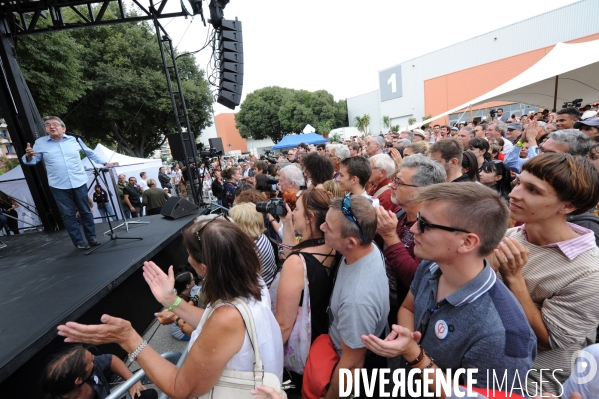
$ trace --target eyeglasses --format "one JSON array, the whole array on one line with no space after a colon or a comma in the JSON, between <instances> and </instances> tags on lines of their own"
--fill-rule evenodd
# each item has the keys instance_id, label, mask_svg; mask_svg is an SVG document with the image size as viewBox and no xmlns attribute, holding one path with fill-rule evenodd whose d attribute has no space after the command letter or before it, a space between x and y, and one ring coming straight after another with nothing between
<instances>
[{"instance_id":1,"label":"eyeglasses","mask_svg":"<svg viewBox=\"0 0 599 399\"><path fill-rule=\"evenodd\" d=\"M407 184L400 181L402 180L398 180L400 179L396 177L393 179L393 183L394 183L398 186L418 187L421 187L416 185L411 184Z\"/></svg>"},{"instance_id":2,"label":"eyeglasses","mask_svg":"<svg viewBox=\"0 0 599 399\"><path fill-rule=\"evenodd\" d=\"M46 123L43 125L47 128L52 127L58 127L63 126L59 123Z\"/></svg>"},{"instance_id":3,"label":"eyeglasses","mask_svg":"<svg viewBox=\"0 0 599 399\"><path fill-rule=\"evenodd\" d=\"M435 228L452 232L458 232L471 233L468 231L463 229L446 226L434 224L428 222L421 217L420 212L417 213L417 218L418 228L421 234L423 234L426 228Z\"/></svg>"},{"instance_id":4,"label":"eyeglasses","mask_svg":"<svg viewBox=\"0 0 599 399\"><path fill-rule=\"evenodd\" d=\"M351 207L350 194L346 194L343 200L342 207L342 211L344 215L358 227L361 239L364 241L365 237L361 228L361 227L352 211Z\"/></svg>"}]
</instances>

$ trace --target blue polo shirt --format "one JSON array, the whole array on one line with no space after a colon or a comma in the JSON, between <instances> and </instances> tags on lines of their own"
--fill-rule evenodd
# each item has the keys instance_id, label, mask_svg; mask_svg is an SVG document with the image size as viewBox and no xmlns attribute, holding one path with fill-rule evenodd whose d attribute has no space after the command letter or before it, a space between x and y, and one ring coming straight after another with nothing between
<instances>
[{"instance_id":1,"label":"blue polo shirt","mask_svg":"<svg viewBox=\"0 0 599 399\"><path fill-rule=\"evenodd\" d=\"M453 372L459 368L478 368L478 373L473 376L477 381L476 386L487 388L487 369L491 383L493 379L493 369L500 382L507 369L507 380L511 385L517 370L520 380L524 383L527 371L531 368L537 349L537 340L519 303L506 286L496 278L496 274L485 259L484 269L471 281L447 297L437 302L436 298L439 279L442 273L438 265L430 261L424 261L420 264L410 289L414 297L415 328L422 333L421 345L434 360L436 365L443 370L450 368Z\"/></svg>"},{"instance_id":2,"label":"blue polo shirt","mask_svg":"<svg viewBox=\"0 0 599 399\"><path fill-rule=\"evenodd\" d=\"M103 164L107 162L97 155L94 151L90 149L81 141L82 146L80 146L75 137L70 135L64 134L61 140L57 141L52 139L48 136L41 137L36 140L32 148L40 155L34 156L28 163L26 155L23 155L22 162L27 165L34 165L43 160L47 171L49 186L60 189L68 189L80 187L88 182L88 177L81 161L80 154L82 147L84 152L90 159L99 164Z\"/></svg>"}]
</instances>

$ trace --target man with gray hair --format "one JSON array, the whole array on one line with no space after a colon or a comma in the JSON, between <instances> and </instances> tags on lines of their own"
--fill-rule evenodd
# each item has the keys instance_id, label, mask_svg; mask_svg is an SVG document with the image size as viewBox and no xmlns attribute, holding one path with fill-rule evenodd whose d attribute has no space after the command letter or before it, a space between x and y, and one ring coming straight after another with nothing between
<instances>
[{"instance_id":1,"label":"man with gray hair","mask_svg":"<svg viewBox=\"0 0 599 399\"><path fill-rule=\"evenodd\" d=\"M43 120L47 136L40 137L35 142L32 148L28 142L22 160L23 164L31 166L43 161L46 169L50 190L55 199L65 226L74 245L80 250L90 249L88 245L96 246L101 244L97 241L93 216L88 202L87 185L88 177L81 160L80 154L82 150L93 162L109 167L115 164L109 163L74 136L66 133L66 126L60 118L55 116L45 116ZM88 244L84 241L76 215L79 211L81 222Z\"/></svg>"},{"instance_id":2,"label":"man with gray hair","mask_svg":"<svg viewBox=\"0 0 599 399\"><path fill-rule=\"evenodd\" d=\"M371 157L377 154L382 154L385 147L385 141L384 137L380 136L372 136L368 138L366 150L368 157Z\"/></svg>"},{"instance_id":3,"label":"man with gray hair","mask_svg":"<svg viewBox=\"0 0 599 399\"><path fill-rule=\"evenodd\" d=\"M396 172L395 162L393 160L388 154L378 154L370 158L370 163L372 171L369 182L372 186L368 191L368 195L378 198L381 206L387 210L393 210L396 206L391 200L391 189L390 187L392 179Z\"/></svg>"},{"instance_id":4,"label":"man with gray hair","mask_svg":"<svg viewBox=\"0 0 599 399\"><path fill-rule=\"evenodd\" d=\"M413 279L421 260L415 256L413 234L409 231L417 218L421 205L416 199L423 187L446 182L446 173L443 166L422 154L415 154L403 159L399 171L391 184L391 200L399 206L391 212L380 207L376 209L377 217L377 232L384 241L384 255L386 260L387 274L389 279L390 305L389 321L392 325L397 323L397 313L410 288Z\"/></svg>"},{"instance_id":5,"label":"man with gray hair","mask_svg":"<svg viewBox=\"0 0 599 399\"><path fill-rule=\"evenodd\" d=\"M509 168L519 173L525 161L541 153L568 153L574 156L579 156L586 157L590 151L591 141L587 135L576 129L567 129L554 131L549 134L547 140L542 144L537 146L536 137L545 130L540 124L542 122L531 122L527 127L520 142L528 142L529 146L528 153L528 158L524 159L519 157L519 146L506 155L504 162Z\"/></svg>"},{"instance_id":6,"label":"man with gray hair","mask_svg":"<svg viewBox=\"0 0 599 399\"><path fill-rule=\"evenodd\" d=\"M503 122L499 120L491 122L487 125L487 129L485 133L487 138L487 139L496 138L504 138L506 134L507 130L507 125ZM502 153L507 154L513 149L513 144L508 140L504 140L504 148Z\"/></svg>"},{"instance_id":7,"label":"man with gray hair","mask_svg":"<svg viewBox=\"0 0 599 399\"><path fill-rule=\"evenodd\" d=\"M305 186L305 181L301 170L296 166L292 164L292 165L287 166L280 170L279 175L280 178L279 183L281 188L281 192L283 193L290 189L294 188L299 190L300 188Z\"/></svg>"},{"instance_id":8,"label":"man with gray hair","mask_svg":"<svg viewBox=\"0 0 599 399\"><path fill-rule=\"evenodd\" d=\"M406 139L410 141L410 143L414 141L414 133L411 131L403 131L402 133L401 131L399 138L402 139Z\"/></svg>"}]
</instances>

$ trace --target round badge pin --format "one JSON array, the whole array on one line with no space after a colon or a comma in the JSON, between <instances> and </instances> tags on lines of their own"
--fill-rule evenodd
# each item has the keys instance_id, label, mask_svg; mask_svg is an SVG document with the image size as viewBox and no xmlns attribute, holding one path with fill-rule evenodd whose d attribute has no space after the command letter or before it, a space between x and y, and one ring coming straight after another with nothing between
<instances>
[{"instance_id":1,"label":"round badge pin","mask_svg":"<svg viewBox=\"0 0 599 399\"><path fill-rule=\"evenodd\" d=\"M441 320L440 320L436 322L435 327L435 332L436 336L440 339L444 339L447 337L449 330L448 325L445 321Z\"/></svg>"}]
</instances>

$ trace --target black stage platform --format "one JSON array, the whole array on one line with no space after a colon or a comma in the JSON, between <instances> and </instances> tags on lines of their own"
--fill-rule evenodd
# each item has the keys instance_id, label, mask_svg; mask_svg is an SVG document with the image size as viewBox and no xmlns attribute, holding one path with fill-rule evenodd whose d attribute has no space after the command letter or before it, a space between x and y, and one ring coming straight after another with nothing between
<instances>
[{"instance_id":1,"label":"black stage platform","mask_svg":"<svg viewBox=\"0 0 599 399\"><path fill-rule=\"evenodd\" d=\"M181 231L193 221L196 214L171 221L159 215L136 219L150 224L130 224L128 233L123 226L115 231L119 237L142 237L143 240L118 240L111 242L87 256L73 246L66 231L51 233L31 233L1 238L8 246L0 250L0 398L38 397L39 372L49 355L65 345L56 333L56 327L66 321L75 320L86 323L99 323L99 318L104 312L131 320L137 331L142 332L154 318L153 313L160 308L143 279L141 268L144 261L152 260L165 269L171 264L178 265L186 261L187 254L182 244ZM102 234L108 227L107 223L96 224L97 240L104 242L110 239ZM117 347L105 346L97 349L104 353L118 353Z\"/></svg>"}]
</instances>

